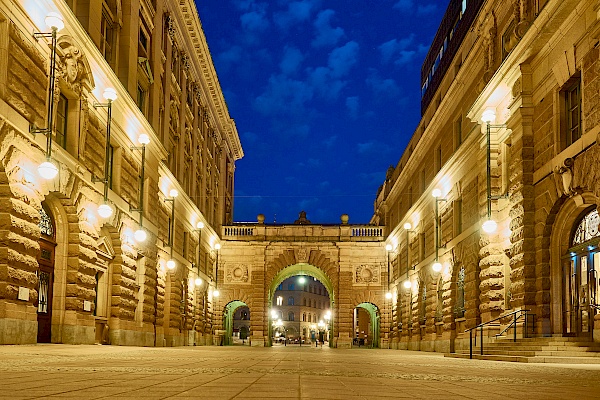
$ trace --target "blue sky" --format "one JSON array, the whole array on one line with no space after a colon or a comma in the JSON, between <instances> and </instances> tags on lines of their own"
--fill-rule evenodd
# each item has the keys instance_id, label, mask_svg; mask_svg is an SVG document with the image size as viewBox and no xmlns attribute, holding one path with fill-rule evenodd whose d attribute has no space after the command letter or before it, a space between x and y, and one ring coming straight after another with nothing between
<instances>
[{"instance_id":1,"label":"blue sky","mask_svg":"<svg viewBox=\"0 0 600 400\"><path fill-rule=\"evenodd\" d=\"M420 118L420 68L449 1L385 0L212 0L196 1L202 24L230 113L235 120L245 154L236 164L234 218L237 223L255 221L258 213L264 214L267 222L288 223L294 221L302 209L313 223L339 223L341 214L349 213L351 223L368 223L373 213L373 205L378 187L382 184L388 167L397 163Z\"/></svg>"}]
</instances>

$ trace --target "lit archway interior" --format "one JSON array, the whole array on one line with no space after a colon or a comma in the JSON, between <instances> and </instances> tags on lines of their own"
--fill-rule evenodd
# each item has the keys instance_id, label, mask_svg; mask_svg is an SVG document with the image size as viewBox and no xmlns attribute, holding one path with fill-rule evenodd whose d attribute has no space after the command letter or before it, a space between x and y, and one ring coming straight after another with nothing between
<instances>
[{"instance_id":1,"label":"lit archway interior","mask_svg":"<svg viewBox=\"0 0 600 400\"><path fill-rule=\"evenodd\" d=\"M380 314L378 308L374 304L365 302L357 305L356 308L357 313L359 309L363 309L368 313L370 320L370 328L368 334L370 336L371 340L370 346L374 348L379 348L380 324ZM355 323L355 330L358 324L358 318L356 318Z\"/></svg>"},{"instance_id":2,"label":"lit archway interior","mask_svg":"<svg viewBox=\"0 0 600 400\"><path fill-rule=\"evenodd\" d=\"M333 284L327 275L320 269L312 265L304 263L299 263L287 267L280 271L273 279L269 287L268 293L267 308L269 346L272 346L273 326L274 321L271 314L271 310L273 306L274 295L279 285L285 280L294 276L305 276L312 277L321 282L328 292L329 296L331 315L329 322L329 334L332 339L334 336L334 323L335 315L334 311L335 299L335 293ZM333 347L333 340L329 340L329 346Z\"/></svg>"},{"instance_id":3,"label":"lit archway interior","mask_svg":"<svg viewBox=\"0 0 600 400\"><path fill-rule=\"evenodd\" d=\"M227 304L224 310L224 324L225 336L223 341L224 345L233 345L233 320L235 312L238 308L243 307L249 307L244 301L235 300Z\"/></svg>"}]
</instances>

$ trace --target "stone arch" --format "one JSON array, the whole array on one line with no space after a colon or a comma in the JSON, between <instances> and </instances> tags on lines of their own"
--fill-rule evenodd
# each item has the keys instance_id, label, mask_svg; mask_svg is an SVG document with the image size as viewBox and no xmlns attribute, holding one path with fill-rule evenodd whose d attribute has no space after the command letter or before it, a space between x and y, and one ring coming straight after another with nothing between
<instances>
[{"instance_id":1,"label":"stone arch","mask_svg":"<svg viewBox=\"0 0 600 400\"><path fill-rule=\"evenodd\" d=\"M233 344L232 340L233 332L233 317L236 310L240 307L246 306L246 307L250 308L247 302L242 301L238 300L234 300L227 303L224 308L223 315L224 338L223 343L225 345L229 345Z\"/></svg>"},{"instance_id":2,"label":"stone arch","mask_svg":"<svg viewBox=\"0 0 600 400\"><path fill-rule=\"evenodd\" d=\"M561 258L569 248L574 227L584 213L597 204L599 200L593 193L586 192L570 198L561 198L555 202L546 219L544 228L543 243L549 246L542 245L542 261L541 269L542 275L537 279L548 282L545 286L549 291L548 296L543 296L537 303L538 308L537 312L541 312L542 322L538 321L538 329L544 334L562 334L562 299L563 295L562 284L562 271Z\"/></svg>"},{"instance_id":3,"label":"stone arch","mask_svg":"<svg viewBox=\"0 0 600 400\"><path fill-rule=\"evenodd\" d=\"M380 330L381 320L381 313L379 308L374 304L370 302L363 302L356 305L355 308L360 308L365 309L368 313L370 317L371 331L369 332L372 338L372 347L376 348L380 347L380 340L381 334Z\"/></svg>"},{"instance_id":4,"label":"stone arch","mask_svg":"<svg viewBox=\"0 0 600 400\"><path fill-rule=\"evenodd\" d=\"M298 263L284 267L271 277L268 288L266 301L267 306L266 311L268 315L266 319L269 345L271 345L272 329L272 317L268 309L272 304L275 291L281 282L290 277L297 275L303 275L310 276L320 281L328 291L330 300L330 309L334 310L335 299L337 288L329 276L321 269L313 265L305 263ZM335 313L332 313L330 321L330 336L333 337L336 330L335 322L336 318ZM333 346L332 340L329 347ZM282 254L283 258L287 255Z\"/></svg>"}]
</instances>

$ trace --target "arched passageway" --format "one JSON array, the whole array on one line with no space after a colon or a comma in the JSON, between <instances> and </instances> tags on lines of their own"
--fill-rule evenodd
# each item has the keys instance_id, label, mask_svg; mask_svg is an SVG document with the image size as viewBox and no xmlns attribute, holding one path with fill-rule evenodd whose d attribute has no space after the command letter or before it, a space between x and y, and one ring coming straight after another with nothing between
<instances>
[{"instance_id":1,"label":"arched passageway","mask_svg":"<svg viewBox=\"0 0 600 400\"><path fill-rule=\"evenodd\" d=\"M235 300L230 302L225 306L224 311L223 321L225 334L223 341L223 345L230 345L234 344L234 317L236 310L242 307L249 307L244 301ZM248 311L248 320L250 315ZM243 338L246 339L247 335ZM244 328L247 329L245 325Z\"/></svg>"},{"instance_id":2,"label":"arched passageway","mask_svg":"<svg viewBox=\"0 0 600 400\"><path fill-rule=\"evenodd\" d=\"M365 302L357 305L354 311L354 331L356 335L355 337L354 344L360 346L364 345L372 348L376 348L380 347L380 316L379 309L374 304Z\"/></svg>"}]
</instances>

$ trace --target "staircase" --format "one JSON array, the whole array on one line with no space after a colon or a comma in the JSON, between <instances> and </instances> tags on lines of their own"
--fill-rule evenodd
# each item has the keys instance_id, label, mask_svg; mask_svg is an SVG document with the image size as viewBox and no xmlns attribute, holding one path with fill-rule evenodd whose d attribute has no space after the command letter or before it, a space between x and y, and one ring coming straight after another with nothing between
<instances>
[{"instance_id":1,"label":"staircase","mask_svg":"<svg viewBox=\"0 0 600 400\"><path fill-rule=\"evenodd\" d=\"M473 359L500 361L534 363L556 363L579 364L600 364L600 343L586 340L582 338L558 337L522 338L515 342L511 339L501 337L484 344L484 354L480 355L480 346L473 346ZM469 359L469 348L445 355L446 357L461 358Z\"/></svg>"}]
</instances>

